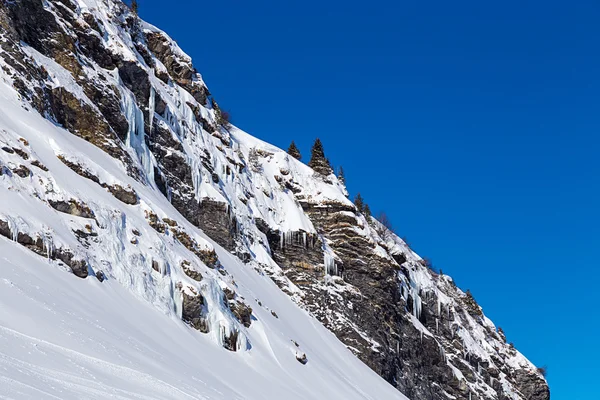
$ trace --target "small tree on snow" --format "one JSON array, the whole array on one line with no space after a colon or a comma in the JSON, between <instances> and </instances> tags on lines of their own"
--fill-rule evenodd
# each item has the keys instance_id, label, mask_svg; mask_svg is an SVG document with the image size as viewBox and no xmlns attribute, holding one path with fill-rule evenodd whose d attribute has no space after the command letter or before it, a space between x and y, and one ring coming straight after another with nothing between
<instances>
[{"instance_id":1,"label":"small tree on snow","mask_svg":"<svg viewBox=\"0 0 600 400\"><path fill-rule=\"evenodd\" d=\"M368 222L370 221L371 213L371 212L370 208L368 204L365 204L364 207L364 212L363 212Z\"/></svg>"},{"instance_id":2,"label":"small tree on snow","mask_svg":"<svg viewBox=\"0 0 600 400\"><path fill-rule=\"evenodd\" d=\"M360 213L364 213L364 202L362 197L359 192L357 194L354 200L354 203L357 209Z\"/></svg>"},{"instance_id":3,"label":"small tree on snow","mask_svg":"<svg viewBox=\"0 0 600 400\"><path fill-rule=\"evenodd\" d=\"M292 141L288 149L287 148L287 153L298 160L301 160L301 154L294 141Z\"/></svg>"},{"instance_id":4,"label":"small tree on snow","mask_svg":"<svg viewBox=\"0 0 600 400\"><path fill-rule=\"evenodd\" d=\"M338 179L344 186L345 184L345 176L343 167L340 166L339 168L338 175Z\"/></svg>"},{"instance_id":5,"label":"small tree on snow","mask_svg":"<svg viewBox=\"0 0 600 400\"><path fill-rule=\"evenodd\" d=\"M132 12L136 15L138 15L138 4L137 0L132 0L131 3L131 8Z\"/></svg>"},{"instance_id":6,"label":"small tree on snow","mask_svg":"<svg viewBox=\"0 0 600 400\"><path fill-rule=\"evenodd\" d=\"M332 169L328 159L325 156L323 146L319 138L318 137L315 141L311 150L311 158L308 164L314 171L322 175L326 176L332 173Z\"/></svg>"}]
</instances>

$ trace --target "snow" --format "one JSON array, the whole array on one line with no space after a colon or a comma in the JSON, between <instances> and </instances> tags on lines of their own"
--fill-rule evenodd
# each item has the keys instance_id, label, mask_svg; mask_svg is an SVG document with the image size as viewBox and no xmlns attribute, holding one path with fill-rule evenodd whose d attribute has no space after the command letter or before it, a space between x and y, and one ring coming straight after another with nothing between
<instances>
[{"instance_id":1,"label":"snow","mask_svg":"<svg viewBox=\"0 0 600 400\"><path fill-rule=\"evenodd\" d=\"M67 247L97 270L101 269L109 279L101 283L93 276L83 279L77 278L61 263L49 260L4 237L0 240L0 395L9 398L61 399L100 398L135 399L406 399L400 393L363 364L321 324L302 310L267 277L246 266L186 221L156 189L128 177L121 164L96 147L70 134L34 112L23 108L15 91L0 81L0 138L15 145L21 137L29 143L24 149L48 168L48 173L32 167L33 177L23 179L10 174L0 176L0 217L9 221L12 230L42 236L48 246ZM203 248L215 250L228 275L223 276L203 265L168 233L160 234L149 227L145 214L149 211L171 218ZM178 282L185 291L194 290L203 294L209 313L210 334L204 335L180 320L182 295L178 289ZM78 161L105 182L117 182L135 189L141 202L133 206L122 203L96 183L78 176L57 158L58 154ZM218 288L223 286L233 289L254 309L251 328L242 327L224 305ZM59 213L46 204L47 199L72 199L84 202L95 213L95 220ZM86 249L71 232L87 225L97 233L97 242ZM178 267L183 259L193 260L205 278L197 283L184 275ZM222 348L223 335L233 330L239 331L237 353ZM0 165L27 163L16 155L0 152ZM309 362L304 366L296 360L296 352L306 354ZM141 234L138 245L131 243L133 229ZM152 260L159 260L161 272L152 271ZM279 317L274 319L271 310L276 311ZM292 339L301 345L297 350ZM261 308L253 299L261 300Z\"/></svg>"},{"instance_id":2,"label":"snow","mask_svg":"<svg viewBox=\"0 0 600 400\"><path fill-rule=\"evenodd\" d=\"M325 329L293 306L285 321L277 320L259 310L251 351L232 353L217 346L172 316L163 314L137 298L115 281L100 283L94 279L81 280L56 268L53 264L2 238L0 242L2 273L0 286L0 394L9 398L64 399L99 398L138 399L251 399L279 398L300 399L336 398L343 399L400 399L404 397L364 366ZM290 335L301 345L302 351L308 353L309 363L304 367L293 356ZM280 312L288 309L282 305Z\"/></svg>"},{"instance_id":3,"label":"snow","mask_svg":"<svg viewBox=\"0 0 600 400\"><path fill-rule=\"evenodd\" d=\"M79 100L84 102L96 110L98 109L89 98L85 94L82 89L77 83L71 73L58 64L57 62L45 56L29 46L23 45L23 51L36 62L36 64L45 68L49 75L51 87L60 87L64 88L76 96Z\"/></svg>"}]
</instances>

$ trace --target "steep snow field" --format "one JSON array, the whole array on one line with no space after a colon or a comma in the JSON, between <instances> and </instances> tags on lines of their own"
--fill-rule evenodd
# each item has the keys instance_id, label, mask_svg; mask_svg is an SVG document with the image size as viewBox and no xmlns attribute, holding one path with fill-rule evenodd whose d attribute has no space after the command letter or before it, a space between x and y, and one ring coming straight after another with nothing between
<instances>
[{"instance_id":1,"label":"steep snow field","mask_svg":"<svg viewBox=\"0 0 600 400\"><path fill-rule=\"evenodd\" d=\"M399 392L364 365L321 324L302 310L267 277L244 264L185 221L163 196L128 176L110 156L22 106L14 89L0 82L0 123L3 145L19 145L17 138L24 139L31 158L41 161L51 172L35 170L35 174L21 179L5 169L0 179L0 216L9 219L15 231L37 234L51 233L49 247L67 246L103 267L108 279L101 283L92 275L83 280L70 273L60 262L49 260L6 238L0 236L0 398L13 399L325 399L406 399ZM181 297L175 289L175 282L190 280L167 266L192 255L169 235L160 235L148 226L143 214L147 208L176 219L199 244L215 250L228 275L226 280L213 270L200 266L205 277L198 289L209 299L216 285L233 287L253 309L253 321L249 328L241 327L220 304L210 304L215 333L235 325L246 346L244 351L230 352L222 347L222 338L203 334L186 325L181 319ZM77 243L71 231L93 220L56 212L39 198L53 196L83 200L94 210L99 230L99 244L86 249ZM94 182L80 177L58 160L58 154L66 154L92 166L103 181L131 184L140 196L140 204L133 206L122 203ZM141 261L132 254L133 249L166 262L162 274L152 270L149 256ZM136 248L126 241L133 226L141 231L140 244ZM19 160L3 152L3 165L11 168ZM295 357L305 353L308 363L303 366Z\"/></svg>"},{"instance_id":2,"label":"steep snow field","mask_svg":"<svg viewBox=\"0 0 600 400\"><path fill-rule=\"evenodd\" d=\"M253 348L247 352L230 352L215 344L177 318L166 315L134 296L115 281L100 282L91 277L83 281L4 238L0 238L0 397L18 399L279 399L405 399L402 395L359 361L329 332L299 309L275 288L236 265L235 277L260 291L265 301L275 305L281 317L276 319L266 312L257 311L258 319L249 330ZM294 358L294 347L289 338L294 338L309 355L309 362L303 366Z\"/></svg>"}]
</instances>

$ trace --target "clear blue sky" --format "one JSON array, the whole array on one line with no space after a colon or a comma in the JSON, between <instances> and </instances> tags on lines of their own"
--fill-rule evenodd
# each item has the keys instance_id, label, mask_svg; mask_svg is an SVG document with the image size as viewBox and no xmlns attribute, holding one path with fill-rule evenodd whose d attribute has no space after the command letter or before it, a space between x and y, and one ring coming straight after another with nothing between
<instances>
[{"instance_id":1,"label":"clear blue sky","mask_svg":"<svg viewBox=\"0 0 600 400\"><path fill-rule=\"evenodd\" d=\"M343 165L352 196L359 190L374 211L386 210L400 236L405 236L417 251L453 277L463 289L470 288L488 316L504 329L510 341L536 364L547 366L553 400L600 399L598 383L599 338L600 230L600 4L596 1L495 2L349 1L177 1L139 0L141 16L167 31L191 55L221 107L231 111L233 122L252 134L284 148L295 139L307 161L313 138L320 137L334 166Z\"/></svg>"}]
</instances>

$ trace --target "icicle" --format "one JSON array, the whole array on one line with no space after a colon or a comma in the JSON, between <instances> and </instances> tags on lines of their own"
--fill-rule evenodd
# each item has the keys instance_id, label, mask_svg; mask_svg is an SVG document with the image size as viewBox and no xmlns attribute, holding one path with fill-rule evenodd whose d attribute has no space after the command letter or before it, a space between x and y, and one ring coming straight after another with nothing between
<instances>
[{"instance_id":1,"label":"icicle","mask_svg":"<svg viewBox=\"0 0 600 400\"><path fill-rule=\"evenodd\" d=\"M173 287L173 283L171 282L172 289L171 290L173 294L173 310L176 315L180 318L182 318L183 306L183 296L181 290L175 290Z\"/></svg>"},{"instance_id":2,"label":"icicle","mask_svg":"<svg viewBox=\"0 0 600 400\"><path fill-rule=\"evenodd\" d=\"M202 180L202 170L201 165L199 161L199 158L195 157L186 156L188 164L191 166L192 179L192 183L194 188L194 194L196 199L200 199L200 188Z\"/></svg>"},{"instance_id":3,"label":"icicle","mask_svg":"<svg viewBox=\"0 0 600 400\"><path fill-rule=\"evenodd\" d=\"M18 241L18 226L12 217L7 217L7 221L8 225L11 235L11 239L16 242Z\"/></svg>"},{"instance_id":4,"label":"icicle","mask_svg":"<svg viewBox=\"0 0 600 400\"><path fill-rule=\"evenodd\" d=\"M150 89L149 108L149 117L150 119L149 123L150 131L152 131L153 127L154 116L155 110L155 91L153 86L152 85Z\"/></svg>"},{"instance_id":5,"label":"icicle","mask_svg":"<svg viewBox=\"0 0 600 400\"><path fill-rule=\"evenodd\" d=\"M45 232L42 236L43 247L46 251L47 259L50 260L53 252L54 251L52 237L50 233L49 232Z\"/></svg>"},{"instance_id":6,"label":"icicle","mask_svg":"<svg viewBox=\"0 0 600 400\"><path fill-rule=\"evenodd\" d=\"M284 246L284 234L281 230L280 232L280 250L283 250Z\"/></svg>"},{"instance_id":7,"label":"icicle","mask_svg":"<svg viewBox=\"0 0 600 400\"><path fill-rule=\"evenodd\" d=\"M146 145L144 125L144 115L136 103L132 93L129 91L123 93L123 106L129 126L129 130L126 143L129 149L133 149L144 169L148 182L154 185L154 157Z\"/></svg>"},{"instance_id":8,"label":"icicle","mask_svg":"<svg viewBox=\"0 0 600 400\"><path fill-rule=\"evenodd\" d=\"M411 295L413 303L413 315L418 319L420 319L421 314L422 310L422 302L421 298L419 294L419 290L417 285L413 283L411 286Z\"/></svg>"},{"instance_id":9,"label":"icicle","mask_svg":"<svg viewBox=\"0 0 600 400\"><path fill-rule=\"evenodd\" d=\"M338 275L337 265L335 264L335 260L330 254L326 253L324 253L324 259L325 271L327 275Z\"/></svg>"},{"instance_id":10,"label":"icicle","mask_svg":"<svg viewBox=\"0 0 600 400\"><path fill-rule=\"evenodd\" d=\"M440 319L436 318L436 332L439 333L439 320Z\"/></svg>"},{"instance_id":11,"label":"icicle","mask_svg":"<svg viewBox=\"0 0 600 400\"><path fill-rule=\"evenodd\" d=\"M303 246L305 249L308 248L307 243L307 236L306 232L302 232L303 240Z\"/></svg>"}]
</instances>

